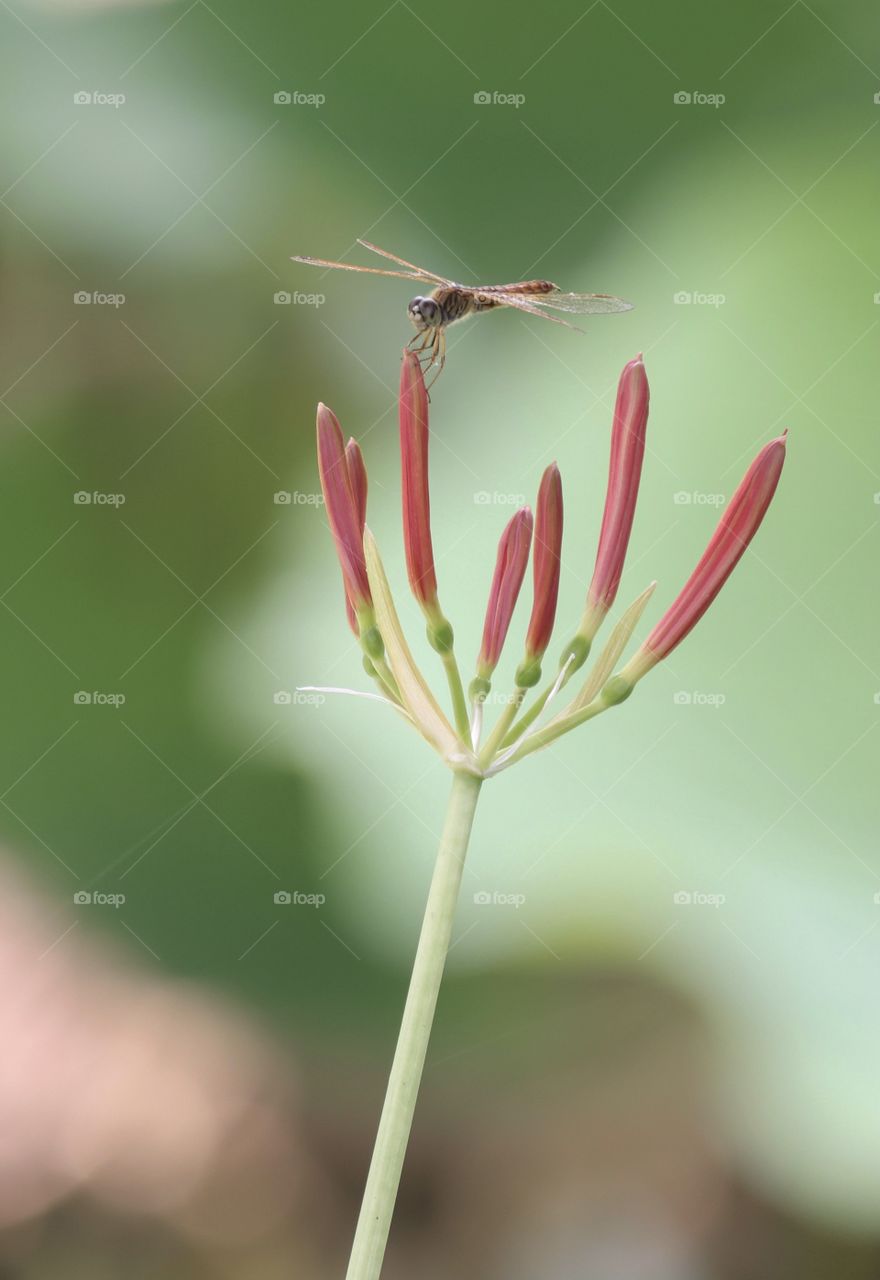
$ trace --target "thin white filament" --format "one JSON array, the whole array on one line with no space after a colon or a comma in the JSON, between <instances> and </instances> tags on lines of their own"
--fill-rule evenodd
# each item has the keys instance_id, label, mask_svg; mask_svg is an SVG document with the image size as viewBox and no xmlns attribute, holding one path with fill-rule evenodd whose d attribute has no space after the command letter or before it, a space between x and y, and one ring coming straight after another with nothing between
<instances>
[{"instance_id":1,"label":"thin white filament","mask_svg":"<svg viewBox=\"0 0 880 1280\"><path fill-rule=\"evenodd\" d=\"M345 695L375 701L389 706L403 715L407 719L412 721L411 715L403 707L384 696L376 693L343 687L325 686L296 686L296 692L301 693L317 692L315 693Z\"/></svg>"}]
</instances>

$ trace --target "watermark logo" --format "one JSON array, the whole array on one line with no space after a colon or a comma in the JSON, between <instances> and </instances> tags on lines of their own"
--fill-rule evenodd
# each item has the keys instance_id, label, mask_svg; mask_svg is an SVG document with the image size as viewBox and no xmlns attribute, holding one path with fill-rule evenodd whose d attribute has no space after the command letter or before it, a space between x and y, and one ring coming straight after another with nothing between
<instances>
[{"instance_id":1,"label":"watermark logo","mask_svg":"<svg viewBox=\"0 0 880 1280\"><path fill-rule=\"evenodd\" d=\"M95 892L82 890L74 892L73 901L75 905L92 905L111 906L117 909L126 903L126 894Z\"/></svg>"},{"instance_id":2,"label":"watermark logo","mask_svg":"<svg viewBox=\"0 0 880 1280\"><path fill-rule=\"evenodd\" d=\"M673 304L680 305L711 306L717 308L726 304L727 296L722 293L709 293L698 291L679 290L673 294Z\"/></svg>"},{"instance_id":3,"label":"watermark logo","mask_svg":"<svg viewBox=\"0 0 880 1280\"><path fill-rule=\"evenodd\" d=\"M526 903L526 895L519 893L509 893L496 890L494 891L478 891L473 894L473 903L478 906L499 906L512 907L517 910Z\"/></svg>"},{"instance_id":4,"label":"watermark logo","mask_svg":"<svg viewBox=\"0 0 880 1280\"><path fill-rule=\"evenodd\" d=\"M320 293L306 293L298 291L291 292L282 290L274 292L274 305L294 305L320 307L326 302L326 296Z\"/></svg>"},{"instance_id":5,"label":"watermark logo","mask_svg":"<svg viewBox=\"0 0 880 1280\"><path fill-rule=\"evenodd\" d=\"M74 492L73 499L74 505L88 505L121 507L127 501L124 494L99 491L81 491Z\"/></svg>"},{"instance_id":6,"label":"watermark logo","mask_svg":"<svg viewBox=\"0 0 880 1280\"><path fill-rule=\"evenodd\" d=\"M678 106L688 105L709 106L717 109L726 102L726 95L722 93L707 93L700 91L679 91L673 94L673 103Z\"/></svg>"},{"instance_id":7,"label":"watermark logo","mask_svg":"<svg viewBox=\"0 0 880 1280\"><path fill-rule=\"evenodd\" d=\"M73 94L74 105L81 106L86 105L109 106L117 109L126 102L126 95L122 93L109 93L96 90L92 91L79 91Z\"/></svg>"},{"instance_id":8,"label":"watermark logo","mask_svg":"<svg viewBox=\"0 0 880 1280\"><path fill-rule=\"evenodd\" d=\"M321 93L305 93L294 89L294 91L278 91L274 93L273 100L276 105L295 106L307 106L315 108L319 108L326 104L326 96Z\"/></svg>"},{"instance_id":9,"label":"watermark logo","mask_svg":"<svg viewBox=\"0 0 880 1280\"><path fill-rule=\"evenodd\" d=\"M276 905L308 906L316 908L322 907L326 902L326 895L319 893L305 893L297 890L293 891L279 890L274 893L273 900Z\"/></svg>"},{"instance_id":10,"label":"watermark logo","mask_svg":"<svg viewBox=\"0 0 880 1280\"><path fill-rule=\"evenodd\" d=\"M511 106L518 110L526 101L525 95L518 93L511 93L496 91L476 91L473 96L474 104L480 106Z\"/></svg>"},{"instance_id":11,"label":"watermark logo","mask_svg":"<svg viewBox=\"0 0 880 1280\"><path fill-rule=\"evenodd\" d=\"M681 506L695 505L700 506L719 507L723 506L726 500L725 495L719 494L704 493L699 491L677 491L673 496L674 505Z\"/></svg>"},{"instance_id":12,"label":"watermark logo","mask_svg":"<svg viewBox=\"0 0 880 1280\"><path fill-rule=\"evenodd\" d=\"M525 506L526 498L524 494L482 491L478 491L473 494L473 502L477 505Z\"/></svg>"},{"instance_id":13,"label":"watermark logo","mask_svg":"<svg viewBox=\"0 0 880 1280\"><path fill-rule=\"evenodd\" d=\"M726 896L722 893L708 893L701 891L693 891L679 890L673 896L673 900L676 905L693 905L718 907L726 903Z\"/></svg>"},{"instance_id":14,"label":"watermark logo","mask_svg":"<svg viewBox=\"0 0 880 1280\"><path fill-rule=\"evenodd\" d=\"M73 696L74 705L81 706L91 705L102 706L112 706L118 709L126 703L126 696L121 693L112 693L97 691L91 691L79 690Z\"/></svg>"},{"instance_id":15,"label":"watermark logo","mask_svg":"<svg viewBox=\"0 0 880 1280\"><path fill-rule=\"evenodd\" d=\"M323 505L323 496L322 492L277 491L273 496L273 503L278 506L318 506Z\"/></svg>"},{"instance_id":16,"label":"watermark logo","mask_svg":"<svg viewBox=\"0 0 880 1280\"><path fill-rule=\"evenodd\" d=\"M505 707L519 702L520 698L516 693L493 689L479 700L483 706L496 706Z\"/></svg>"},{"instance_id":17,"label":"watermark logo","mask_svg":"<svg viewBox=\"0 0 880 1280\"><path fill-rule=\"evenodd\" d=\"M725 694L718 692L690 691L681 690L674 693L673 698L674 705L685 706L708 706L717 708L725 705L727 699Z\"/></svg>"},{"instance_id":18,"label":"watermark logo","mask_svg":"<svg viewBox=\"0 0 880 1280\"><path fill-rule=\"evenodd\" d=\"M326 699L325 695L316 691L300 690L278 690L273 695L273 703L278 706L289 706L294 705L320 707L325 703Z\"/></svg>"},{"instance_id":19,"label":"watermark logo","mask_svg":"<svg viewBox=\"0 0 880 1280\"><path fill-rule=\"evenodd\" d=\"M85 291L81 290L74 293L73 300L75 305L90 305L119 307L125 304L126 296L121 293L106 293L99 291Z\"/></svg>"}]
</instances>

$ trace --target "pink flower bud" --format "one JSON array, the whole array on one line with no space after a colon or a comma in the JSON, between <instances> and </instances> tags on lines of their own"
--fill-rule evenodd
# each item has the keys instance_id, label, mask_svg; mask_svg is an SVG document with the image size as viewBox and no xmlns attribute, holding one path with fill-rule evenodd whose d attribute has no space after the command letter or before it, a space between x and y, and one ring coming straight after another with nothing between
<instances>
[{"instance_id":1,"label":"pink flower bud","mask_svg":"<svg viewBox=\"0 0 880 1280\"><path fill-rule=\"evenodd\" d=\"M516 512L507 525L500 540L484 625L482 644L478 660L478 675L487 680L498 662L527 567L533 524L532 511L526 506Z\"/></svg>"},{"instance_id":2,"label":"pink flower bud","mask_svg":"<svg viewBox=\"0 0 880 1280\"><path fill-rule=\"evenodd\" d=\"M324 404L319 404L317 414L317 442L319 470L326 511L341 567L347 599L354 614L371 603L363 547L363 529L366 499L366 478L359 449L354 445L357 456L355 465L359 477L353 482L349 467L349 459L355 457L354 451L349 455L344 445L341 429L335 416Z\"/></svg>"},{"instance_id":3,"label":"pink flower bud","mask_svg":"<svg viewBox=\"0 0 880 1280\"><path fill-rule=\"evenodd\" d=\"M638 355L624 367L619 382L612 431L609 473L605 504L593 577L589 588L583 629L590 640L615 599L623 569L639 488L649 407L649 387L642 356Z\"/></svg>"},{"instance_id":4,"label":"pink flower bud","mask_svg":"<svg viewBox=\"0 0 880 1280\"><path fill-rule=\"evenodd\" d=\"M632 683L669 654L688 634L710 606L759 528L775 492L785 459L786 433L766 445L756 456L723 514L698 564L678 596L621 674Z\"/></svg>"},{"instance_id":5,"label":"pink flower bud","mask_svg":"<svg viewBox=\"0 0 880 1280\"><path fill-rule=\"evenodd\" d=\"M546 650L551 638L556 612L560 573L560 561L563 527L563 502L561 476L556 463L552 463L544 472L539 489L536 505L533 558L534 601L527 634L526 653L529 660L540 659Z\"/></svg>"},{"instance_id":6,"label":"pink flower bud","mask_svg":"<svg viewBox=\"0 0 880 1280\"><path fill-rule=\"evenodd\" d=\"M428 399L420 364L414 352L404 351L401 371L399 405L399 426L402 473L402 495L404 542L409 580L414 595L422 606L429 609L437 604L437 587L431 535L428 460L429 446Z\"/></svg>"},{"instance_id":7,"label":"pink flower bud","mask_svg":"<svg viewBox=\"0 0 880 1280\"><path fill-rule=\"evenodd\" d=\"M367 492L368 486L366 469L362 453L358 444L352 436L346 445L345 456L357 512L361 536L363 538L366 519ZM355 636L359 636L360 630L354 608L346 590L345 597L346 613L349 625Z\"/></svg>"},{"instance_id":8,"label":"pink flower bud","mask_svg":"<svg viewBox=\"0 0 880 1280\"><path fill-rule=\"evenodd\" d=\"M362 535L366 520L366 514L368 483L366 470L362 452L356 440L352 436L345 447L345 456L360 529Z\"/></svg>"}]
</instances>

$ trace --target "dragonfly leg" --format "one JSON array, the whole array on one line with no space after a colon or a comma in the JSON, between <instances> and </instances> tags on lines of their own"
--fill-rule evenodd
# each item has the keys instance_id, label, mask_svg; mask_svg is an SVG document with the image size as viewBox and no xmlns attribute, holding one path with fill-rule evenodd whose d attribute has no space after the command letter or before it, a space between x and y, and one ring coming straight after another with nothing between
<instances>
[{"instance_id":1,"label":"dragonfly leg","mask_svg":"<svg viewBox=\"0 0 880 1280\"><path fill-rule=\"evenodd\" d=\"M432 355L430 363L432 365L436 364L437 368L431 381L426 388L428 390L432 387L442 372L445 364L446 354L445 330L439 326L436 331L436 336L433 345Z\"/></svg>"},{"instance_id":2,"label":"dragonfly leg","mask_svg":"<svg viewBox=\"0 0 880 1280\"><path fill-rule=\"evenodd\" d=\"M431 330L428 329L414 335L406 346L418 354L424 352L433 341Z\"/></svg>"}]
</instances>

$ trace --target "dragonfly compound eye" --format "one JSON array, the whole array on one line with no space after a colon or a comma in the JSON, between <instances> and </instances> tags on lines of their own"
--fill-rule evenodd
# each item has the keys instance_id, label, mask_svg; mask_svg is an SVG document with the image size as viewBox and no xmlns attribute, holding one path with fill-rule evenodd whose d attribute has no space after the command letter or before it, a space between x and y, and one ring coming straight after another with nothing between
<instances>
[{"instance_id":1,"label":"dragonfly compound eye","mask_svg":"<svg viewBox=\"0 0 880 1280\"><path fill-rule=\"evenodd\" d=\"M436 301L430 297L416 296L409 305L410 316L417 325L430 326L435 326L440 323L442 316L441 309Z\"/></svg>"}]
</instances>

